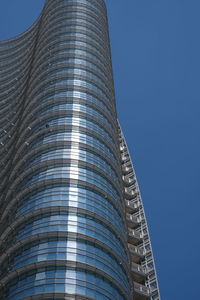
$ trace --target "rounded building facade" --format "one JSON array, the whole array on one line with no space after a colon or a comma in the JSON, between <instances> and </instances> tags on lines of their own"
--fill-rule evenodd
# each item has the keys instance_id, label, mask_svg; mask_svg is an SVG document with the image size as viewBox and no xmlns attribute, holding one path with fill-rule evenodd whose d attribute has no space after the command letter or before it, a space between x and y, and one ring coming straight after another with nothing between
<instances>
[{"instance_id":1,"label":"rounded building facade","mask_svg":"<svg viewBox=\"0 0 200 300\"><path fill-rule=\"evenodd\" d=\"M13 39L0 43L0 72L2 80L0 111L0 121L2 129L0 149L1 163L0 266L1 270L0 279L1 298L10 300L29 299L117 299L132 299L132 283L130 267L130 257L127 245L127 227L126 223L118 129L115 104L106 9L104 0L47 0L38 21L26 32Z\"/></svg>"}]
</instances>

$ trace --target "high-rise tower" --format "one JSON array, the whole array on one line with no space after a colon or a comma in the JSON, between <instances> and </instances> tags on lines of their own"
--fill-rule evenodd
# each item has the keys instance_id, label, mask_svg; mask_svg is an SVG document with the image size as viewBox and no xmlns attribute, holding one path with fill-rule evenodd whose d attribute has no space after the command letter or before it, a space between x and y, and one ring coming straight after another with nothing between
<instances>
[{"instance_id":1,"label":"high-rise tower","mask_svg":"<svg viewBox=\"0 0 200 300\"><path fill-rule=\"evenodd\" d=\"M0 299L14 300L59 299L92 299L131 300L160 299L149 236L142 202L134 171L124 138L117 120L113 82L106 8L103 0L47 0L41 15L34 25L24 33L12 39L0 43L0 82L1 86L0 117L1 130L0 135L1 180L0 215Z\"/></svg>"}]
</instances>

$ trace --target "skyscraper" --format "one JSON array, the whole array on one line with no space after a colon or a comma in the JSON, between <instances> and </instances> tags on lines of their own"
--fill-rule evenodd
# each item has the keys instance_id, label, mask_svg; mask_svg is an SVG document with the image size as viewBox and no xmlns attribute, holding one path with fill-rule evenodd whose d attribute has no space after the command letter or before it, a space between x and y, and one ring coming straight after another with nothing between
<instances>
[{"instance_id":1,"label":"skyscraper","mask_svg":"<svg viewBox=\"0 0 200 300\"><path fill-rule=\"evenodd\" d=\"M124 137L117 119L112 72L106 8L103 0L47 0L39 18L32 27L22 34L12 39L0 43L0 73L1 91L0 114L1 131L0 136L1 177L0 220L0 299L16 300L21 299L111 299L160 300L151 245L143 206L134 170Z\"/></svg>"}]
</instances>

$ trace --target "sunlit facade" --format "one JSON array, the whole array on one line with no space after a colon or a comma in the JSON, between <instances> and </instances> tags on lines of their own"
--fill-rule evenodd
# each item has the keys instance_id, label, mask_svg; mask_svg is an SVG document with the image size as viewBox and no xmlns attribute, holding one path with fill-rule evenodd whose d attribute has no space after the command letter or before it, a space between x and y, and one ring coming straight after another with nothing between
<instances>
[{"instance_id":1,"label":"sunlit facade","mask_svg":"<svg viewBox=\"0 0 200 300\"><path fill-rule=\"evenodd\" d=\"M117 119L112 71L106 7L103 0L47 0L39 18L31 28L24 33L12 39L0 43L0 88L1 92L0 105L0 156L1 160L0 211L0 298L9 300L30 299L111 299L160 300L152 251L142 202L136 178L124 137Z\"/></svg>"}]
</instances>

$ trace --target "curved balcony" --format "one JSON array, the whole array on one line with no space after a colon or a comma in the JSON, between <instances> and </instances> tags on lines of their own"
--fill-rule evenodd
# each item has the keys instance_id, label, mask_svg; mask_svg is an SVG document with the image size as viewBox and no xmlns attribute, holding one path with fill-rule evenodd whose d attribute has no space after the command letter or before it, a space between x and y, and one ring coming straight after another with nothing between
<instances>
[{"instance_id":1,"label":"curved balcony","mask_svg":"<svg viewBox=\"0 0 200 300\"><path fill-rule=\"evenodd\" d=\"M133 282L135 295L134 294L134 299L137 300L146 300L150 298L151 296L151 292L150 288L147 287L136 282Z\"/></svg>"},{"instance_id":2,"label":"curved balcony","mask_svg":"<svg viewBox=\"0 0 200 300\"><path fill-rule=\"evenodd\" d=\"M137 263L142 259L143 259L145 255L145 251L140 248L130 244L128 244L129 251L131 256L131 260L136 263Z\"/></svg>"},{"instance_id":3,"label":"curved balcony","mask_svg":"<svg viewBox=\"0 0 200 300\"><path fill-rule=\"evenodd\" d=\"M132 228L138 227L139 223L140 225L140 220L139 218L127 213L126 216L127 225Z\"/></svg>"},{"instance_id":4,"label":"curved balcony","mask_svg":"<svg viewBox=\"0 0 200 300\"><path fill-rule=\"evenodd\" d=\"M143 236L143 234L139 232L134 230L135 229L128 228L128 242L135 244L137 244L142 240Z\"/></svg>"},{"instance_id":5,"label":"curved balcony","mask_svg":"<svg viewBox=\"0 0 200 300\"><path fill-rule=\"evenodd\" d=\"M125 196L128 200L135 199L139 194L139 192L138 192L133 189L129 187L125 187Z\"/></svg>"},{"instance_id":6,"label":"curved balcony","mask_svg":"<svg viewBox=\"0 0 200 300\"><path fill-rule=\"evenodd\" d=\"M147 269L144 267L140 265L133 262L132 261L131 266L132 276L135 281L139 282L143 282L147 276Z\"/></svg>"},{"instance_id":7,"label":"curved balcony","mask_svg":"<svg viewBox=\"0 0 200 300\"><path fill-rule=\"evenodd\" d=\"M128 176L124 176L124 180L123 180L125 185L128 187L129 187L135 184L136 183L136 179L132 176L134 175L131 176L127 175ZM134 178L131 178L132 177Z\"/></svg>"},{"instance_id":8,"label":"curved balcony","mask_svg":"<svg viewBox=\"0 0 200 300\"><path fill-rule=\"evenodd\" d=\"M129 213L132 213L138 211L138 210L140 206L141 205L137 202L129 201L130 200L125 200L125 202L126 208Z\"/></svg>"},{"instance_id":9,"label":"curved balcony","mask_svg":"<svg viewBox=\"0 0 200 300\"><path fill-rule=\"evenodd\" d=\"M123 166L122 164L122 169L123 175L127 175L128 174L133 170L131 166L130 167L130 163L129 165L124 164Z\"/></svg>"}]
</instances>

